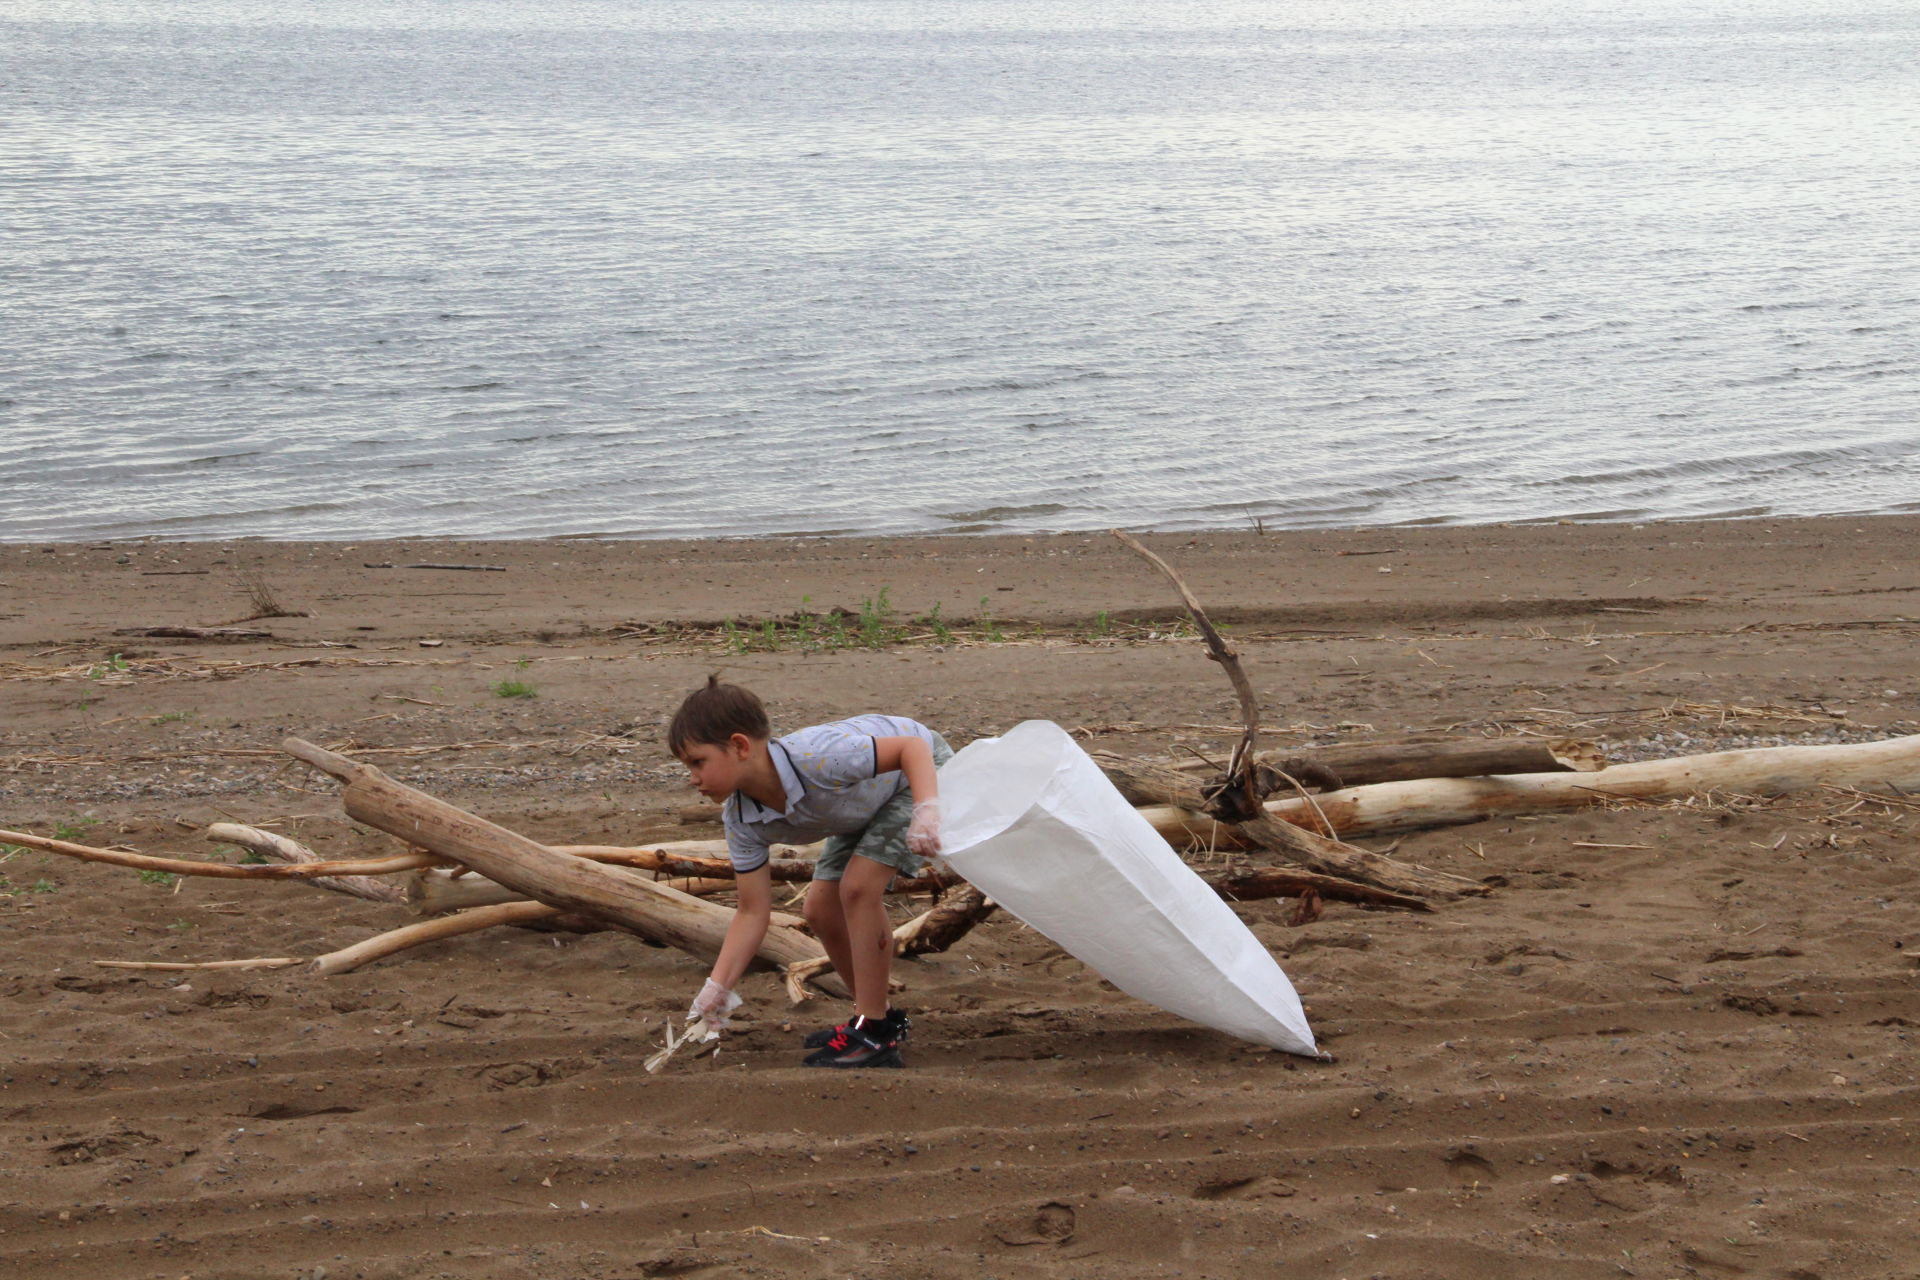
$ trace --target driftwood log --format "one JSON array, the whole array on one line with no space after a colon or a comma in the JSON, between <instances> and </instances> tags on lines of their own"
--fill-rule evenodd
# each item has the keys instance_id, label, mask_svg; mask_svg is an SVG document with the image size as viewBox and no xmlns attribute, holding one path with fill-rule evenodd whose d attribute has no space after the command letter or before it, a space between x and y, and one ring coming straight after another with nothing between
<instances>
[{"instance_id":1,"label":"driftwood log","mask_svg":"<svg viewBox=\"0 0 1920 1280\"><path fill-rule=\"evenodd\" d=\"M1298 868L1261 868L1202 874L1203 881L1229 901L1250 901L1315 892L1328 899L1429 911L1426 899ZM527 900L526 895L479 875L437 868L414 872L404 889L406 903L415 914L426 916ZM942 864L936 864L917 877L896 879L890 891L903 895L972 888ZM729 891L734 884L730 865L716 861L705 868L711 875L660 882L681 891L701 896ZM583 850L606 850L604 846L549 846L558 852L579 854ZM794 860L790 864L803 872L792 879L809 879L811 864ZM674 858L668 864L678 864L683 860Z\"/></svg>"},{"instance_id":2,"label":"driftwood log","mask_svg":"<svg viewBox=\"0 0 1920 1280\"><path fill-rule=\"evenodd\" d=\"M1768 797L1828 785L1908 793L1920 788L1920 734L1868 743L1759 748L1620 764L1592 773L1549 773L1386 783L1267 803L1268 814L1288 824L1357 837L1624 802L1671 802L1715 793ZM1184 807L1161 805L1140 811L1160 831L1225 848L1248 847L1235 829Z\"/></svg>"},{"instance_id":3,"label":"driftwood log","mask_svg":"<svg viewBox=\"0 0 1920 1280\"><path fill-rule=\"evenodd\" d=\"M1261 812L1242 822L1219 826L1196 811L1213 804L1198 780L1181 771L1100 751L1091 756L1129 799L1156 801L1178 815L1173 824L1183 836L1190 833L1190 824L1205 823L1232 836L1222 839L1209 834L1200 838L1228 847L1257 848L1280 854L1314 872L1409 897L1449 899L1489 891L1481 882L1398 861ZM1163 835L1169 835L1163 823L1150 816ZM1309 805L1320 797L1300 802Z\"/></svg>"},{"instance_id":4,"label":"driftwood log","mask_svg":"<svg viewBox=\"0 0 1920 1280\"><path fill-rule=\"evenodd\" d=\"M342 974L394 953L431 942L504 925L521 925L554 920L564 914L561 910L543 903L529 900L484 907L402 927L317 958L311 963L314 972L325 975Z\"/></svg>"},{"instance_id":5,"label":"driftwood log","mask_svg":"<svg viewBox=\"0 0 1920 1280\"><path fill-rule=\"evenodd\" d=\"M380 770L292 737L282 745L291 754L345 783L342 799L349 817L468 867L539 902L561 909L600 917L618 927L708 960L717 955L732 917L732 911L586 859L563 854L392 779ZM818 942L792 929L772 925L757 957L761 963L781 968L824 956ZM844 983L834 982L838 994L845 993Z\"/></svg>"},{"instance_id":6,"label":"driftwood log","mask_svg":"<svg viewBox=\"0 0 1920 1280\"><path fill-rule=\"evenodd\" d=\"M1344 843L1332 832L1310 832L1272 818L1262 805L1271 783L1297 781L1280 772L1257 766L1259 715L1256 696L1237 654L1213 626L1200 603L1170 566L1132 537L1116 528L1114 536L1161 571L1176 587L1206 646L1207 656L1224 668L1241 709L1243 728L1224 775L1196 786L1201 803L1195 807L1218 821L1234 824L1239 843L1279 853L1311 870L1410 896L1448 898L1489 891L1484 884L1394 860ZM1182 782L1159 781L1171 789L1163 803L1183 802L1194 782L1178 774Z\"/></svg>"},{"instance_id":7,"label":"driftwood log","mask_svg":"<svg viewBox=\"0 0 1920 1280\"><path fill-rule=\"evenodd\" d=\"M406 871L442 864L442 859L432 854L408 853L379 859L275 865L238 865L161 857L93 847L28 833L0 830L0 843L7 843L88 861L100 862L139 870L228 879L274 880L310 880L337 876L374 875Z\"/></svg>"},{"instance_id":8,"label":"driftwood log","mask_svg":"<svg viewBox=\"0 0 1920 1280\"><path fill-rule=\"evenodd\" d=\"M203 832L210 841L234 845L281 863L296 864L315 864L326 860L304 845L280 834L237 823L215 823ZM388 903L404 903L407 894L403 887L381 877L360 875L319 877L309 882L316 886L370 901Z\"/></svg>"},{"instance_id":9,"label":"driftwood log","mask_svg":"<svg viewBox=\"0 0 1920 1280\"><path fill-rule=\"evenodd\" d=\"M1423 778L1466 777L1521 773L1592 772L1607 767L1604 751L1594 742L1569 738L1463 739L1421 735L1405 738L1304 748L1292 755L1304 758L1337 776L1338 788ZM1259 763L1286 769L1289 757L1283 753L1261 753ZM1177 762L1173 767L1190 774L1212 768L1206 761Z\"/></svg>"},{"instance_id":10,"label":"driftwood log","mask_svg":"<svg viewBox=\"0 0 1920 1280\"><path fill-rule=\"evenodd\" d=\"M270 631L237 627L142 626L116 629L114 635L160 638L198 639L227 641L269 639L275 638Z\"/></svg>"},{"instance_id":11,"label":"driftwood log","mask_svg":"<svg viewBox=\"0 0 1920 1280\"><path fill-rule=\"evenodd\" d=\"M478 875L458 875L442 871L425 871L410 877L405 887L393 886L394 890L415 915L432 916L484 906L529 900L525 894ZM676 878L653 881L677 891L701 897L732 890L735 882L730 874L726 877Z\"/></svg>"}]
</instances>

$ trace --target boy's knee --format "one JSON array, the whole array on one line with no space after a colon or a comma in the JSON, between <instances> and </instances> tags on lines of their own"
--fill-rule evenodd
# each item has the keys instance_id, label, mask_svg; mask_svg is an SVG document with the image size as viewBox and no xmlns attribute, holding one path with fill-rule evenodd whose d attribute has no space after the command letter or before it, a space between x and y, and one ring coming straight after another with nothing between
<instances>
[{"instance_id":1,"label":"boy's knee","mask_svg":"<svg viewBox=\"0 0 1920 1280\"><path fill-rule=\"evenodd\" d=\"M802 904L802 918L816 928L823 924L830 924L839 919L841 915L837 882L815 881L811 886Z\"/></svg>"}]
</instances>

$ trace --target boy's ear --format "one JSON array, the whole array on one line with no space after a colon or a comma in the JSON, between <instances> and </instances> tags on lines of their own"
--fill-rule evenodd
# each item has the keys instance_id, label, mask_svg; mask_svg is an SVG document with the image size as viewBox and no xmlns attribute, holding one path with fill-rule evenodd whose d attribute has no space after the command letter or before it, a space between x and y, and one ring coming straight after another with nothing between
<instances>
[{"instance_id":1,"label":"boy's ear","mask_svg":"<svg viewBox=\"0 0 1920 1280\"><path fill-rule=\"evenodd\" d=\"M743 733L736 732L730 736L727 743L729 750L739 758L744 760L750 755L753 745L753 740Z\"/></svg>"}]
</instances>

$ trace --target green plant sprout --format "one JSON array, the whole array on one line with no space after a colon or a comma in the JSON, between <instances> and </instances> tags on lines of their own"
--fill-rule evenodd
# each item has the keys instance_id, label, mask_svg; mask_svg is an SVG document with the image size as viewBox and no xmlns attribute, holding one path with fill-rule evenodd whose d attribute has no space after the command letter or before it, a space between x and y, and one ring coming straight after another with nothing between
<instances>
[{"instance_id":1,"label":"green plant sprout","mask_svg":"<svg viewBox=\"0 0 1920 1280\"><path fill-rule=\"evenodd\" d=\"M989 596L983 595L980 599L978 609L978 622L985 638L990 643L999 643L1005 640L1004 634L992 616L989 606Z\"/></svg>"}]
</instances>

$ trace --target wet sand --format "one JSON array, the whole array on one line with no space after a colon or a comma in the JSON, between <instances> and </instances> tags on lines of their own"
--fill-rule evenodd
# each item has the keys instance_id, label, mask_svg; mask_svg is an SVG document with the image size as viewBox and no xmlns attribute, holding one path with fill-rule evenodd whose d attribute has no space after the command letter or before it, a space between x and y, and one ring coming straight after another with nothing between
<instances>
[{"instance_id":1,"label":"wet sand","mask_svg":"<svg viewBox=\"0 0 1920 1280\"><path fill-rule=\"evenodd\" d=\"M41 1278L846 1276L1007 1277L1913 1276L1915 1239L1916 809L1823 794L1523 818L1409 835L1398 855L1493 883L1493 894L1421 915L1329 903L1319 921L1293 928L1291 900L1236 908L1286 966L1334 1062L1309 1062L1230 1040L1128 999L1016 921L994 918L952 951L899 966L915 1025L906 1072L832 1073L799 1069L798 1034L840 1013L829 1001L793 1010L771 976L745 983L750 1021L712 1058L641 1070L703 977L697 961L625 937L494 930L323 979L301 970L176 974L98 969L93 959L194 960L323 953L407 921L406 911L294 886L146 882L130 871L22 852L0 868L0 1273ZM1169 584L1105 536L866 540L0 546L0 826L199 857L208 821L265 822L342 857L394 847L343 818L336 788L276 753L287 733L351 749L405 779L549 843L627 843L708 836L657 733L681 694L715 668L760 690L785 727L868 709L918 716L959 742L1045 717L1112 751L1224 755L1237 715L1227 682L1187 634ZM1902 518L1151 537L1241 648L1275 744L1306 747L1404 732L1582 734L1623 760L1754 743L1855 741L1920 731L1920 520ZM253 610L247 580L305 616L252 621L272 638L213 642L113 635L118 627L231 624ZM845 644L791 615L842 608ZM868 624L906 642L859 648L863 600Z\"/></svg>"}]
</instances>

